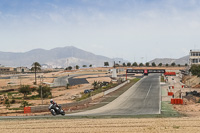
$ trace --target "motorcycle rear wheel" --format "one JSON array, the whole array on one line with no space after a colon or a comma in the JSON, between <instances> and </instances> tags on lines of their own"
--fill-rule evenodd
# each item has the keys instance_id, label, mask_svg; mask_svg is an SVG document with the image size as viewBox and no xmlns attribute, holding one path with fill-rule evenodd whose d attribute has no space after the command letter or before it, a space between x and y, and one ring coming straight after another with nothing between
<instances>
[{"instance_id":1,"label":"motorcycle rear wheel","mask_svg":"<svg viewBox=\"0 0 200 133\"><path fill-rule=\"evenodd\" d=\"M51 110L51 114L54 116L56 116L56 112L53 110Z\"/></svg>"}]
</instances>

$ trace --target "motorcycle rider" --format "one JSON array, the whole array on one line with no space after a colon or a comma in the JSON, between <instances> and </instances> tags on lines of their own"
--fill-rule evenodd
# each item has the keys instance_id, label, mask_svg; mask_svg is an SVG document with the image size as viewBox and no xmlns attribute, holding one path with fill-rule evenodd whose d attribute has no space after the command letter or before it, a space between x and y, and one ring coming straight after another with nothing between
<instances>
[{"instance_id":1,"label":"motorcycle rider","mask_svg":"<svg viewBox=\"0 0 200 133\"><path fill-rule=\"evenodd\" d=\"M55 110L57 106L59 109L59 111L61 107L52 99L51 98L50 103L54 105L51 107L54 107Z\"/></svg>"}]
</instances>

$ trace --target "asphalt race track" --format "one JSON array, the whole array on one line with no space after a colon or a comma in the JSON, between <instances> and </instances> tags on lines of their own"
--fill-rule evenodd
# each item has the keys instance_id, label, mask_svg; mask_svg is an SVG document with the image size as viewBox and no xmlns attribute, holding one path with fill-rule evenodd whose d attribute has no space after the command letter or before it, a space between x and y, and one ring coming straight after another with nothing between
<instances>
[{"instance_id":1,"label":"asphalt race track","mask_svg":"<svg viewBox=\"0 0 200 133\"><path fill-rule=\"evenodd\" d=\"M151 114L160 114L161 102L161 94L160 85L159 74L150 74L149 76L145 77L116 99L110 103L102 107L92 110L88 110L88 111L71 114L67 114L66 116L103 116L126 115L132 115Z\"/></svg>"},{"instance_id":2,"label":"asphalt race track","mask_svg":"<svg viewBox=\"0 0 200 133\"><path fill-rule=\"evenodd\" d=\"M113 101L99 108L82 112L74 113L70 114L66 114L67 118L69 116L124 116L133 115L154 114L160 114L161 102L161 94L160 85L159 74L149 74L151 75L145 77L138 82L121 95ZM13 119L34 118L54 118L54 116L50 115L46 115L48 116L4 116L0 117L0 121L2 119ZM61 119L64 116L60 116Z\"/></svg>"}]
</instances>

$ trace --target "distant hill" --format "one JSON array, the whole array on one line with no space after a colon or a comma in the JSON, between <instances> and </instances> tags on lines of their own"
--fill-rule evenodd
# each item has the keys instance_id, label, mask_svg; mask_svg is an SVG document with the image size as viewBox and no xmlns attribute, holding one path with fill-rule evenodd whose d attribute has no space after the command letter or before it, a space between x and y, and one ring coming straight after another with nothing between
<instances>
[{"instance_id":1,"label":"distant hill","mask_svg":"<svg viewBox=\"0 0 200 133\"><path fill-rule=\"evenodd\" d=\"M157 65L160 63L164 64L168 64L166 63L170 64L174 62L177 64L184 65L187 63L188 64L189 59L189 55L187 56L185 56L178 59L166 58L157 58L153 60L149 61L149 63L155 62Z\"/></svg>"},{"instance_id":2,"label":"distant hill","mask_svg":"<svg viewBox=\"0 0 200 133\"><path fill-rule=\"evenodd\" d=\"M68 46L66 47L56 48L49 50L39 49L35 49L27 52L21 53L4 52L0 52L0 64L4 65L5 66L15 67L24 66L29 67L33 64L32 63L37 61L38 62L45 67L50 68L54 68L58 67L58 68L62 67L65 68L68 66L72 66L79 65L81 68L83 64L88 66L91 64L94 66L103 66L104 64L104 62L109 62L110 66L112 66L115 59L112 59L104 56L98 55L93 54L93 53L82 50L72 46ZM121 61L123 62L123 58Z\"/></svg>"}]
</instances>

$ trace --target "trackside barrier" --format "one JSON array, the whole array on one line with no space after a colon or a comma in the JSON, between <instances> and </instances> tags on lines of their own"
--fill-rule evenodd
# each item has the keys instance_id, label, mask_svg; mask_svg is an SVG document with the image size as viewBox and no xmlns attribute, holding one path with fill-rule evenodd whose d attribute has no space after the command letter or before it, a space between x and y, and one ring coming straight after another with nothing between
<instances>
[{"instance_id":1,"label":"trackside barrier","mask_svg":"<svg viewBox=\"0 0 200 133\"><path fill-rule=\"evenodd\" d=\"M174 89L174 86L172 86L172 89Z\"/></svg>"},{"instance_id":2,"label":"trackside barrier","mask_svg":"<svg viewBox=\"0 0 200 133\"><path fill-rule=\"evenodd\" d=\"M168 96L173 96L175 94L172 92L168 92Z\"/></svg>"},{"instance_id":3,"label":"trackside barrier","mask_svg":"<svg viewBox=\"0 0 200 133\"><path fill-rule=\"evenodd\" d=\"M31 107L24 107L24 113L31 113Z\"/></svg>"},{"instance_id":4,"label":"trackside barrier","mask_svg":"<svg viewBox=\"0 0 200 133\"><path fill-rule=\"evenodd\" d=\"M184 88L184 85L182 85L182 88Z\"/></svg>"},{"instance_id":5,"label":"trackside barrier","mask_svg":"<svg viewBox=\"0 0 200 133\"><path fill-rule=\"evenodd\" d=\"M176 73L174 72L165 72L164 75L167 76L176 76Z\"/></svg>"},{"instance_id":6,"label":"trackside barrier","mask_svg":"<svg viewBox=\"0 0 200 133\"><path fill-rule=\"evenodd\" d=\"M112 92L113 92L126 84L130 82L129 80L115 87L104 92L104 95L106 95Z\"/></svg>"},{"instance_id":7,"label":"trackside barrier","mask_svg":"<svg viewBox=\"0 0 200 133\"><path fill-rule=\"evenodd\" d=\"M183 99L179 98L177 99L171 99L171 104L183 104Z\"/></svg>"}]
</instances>

